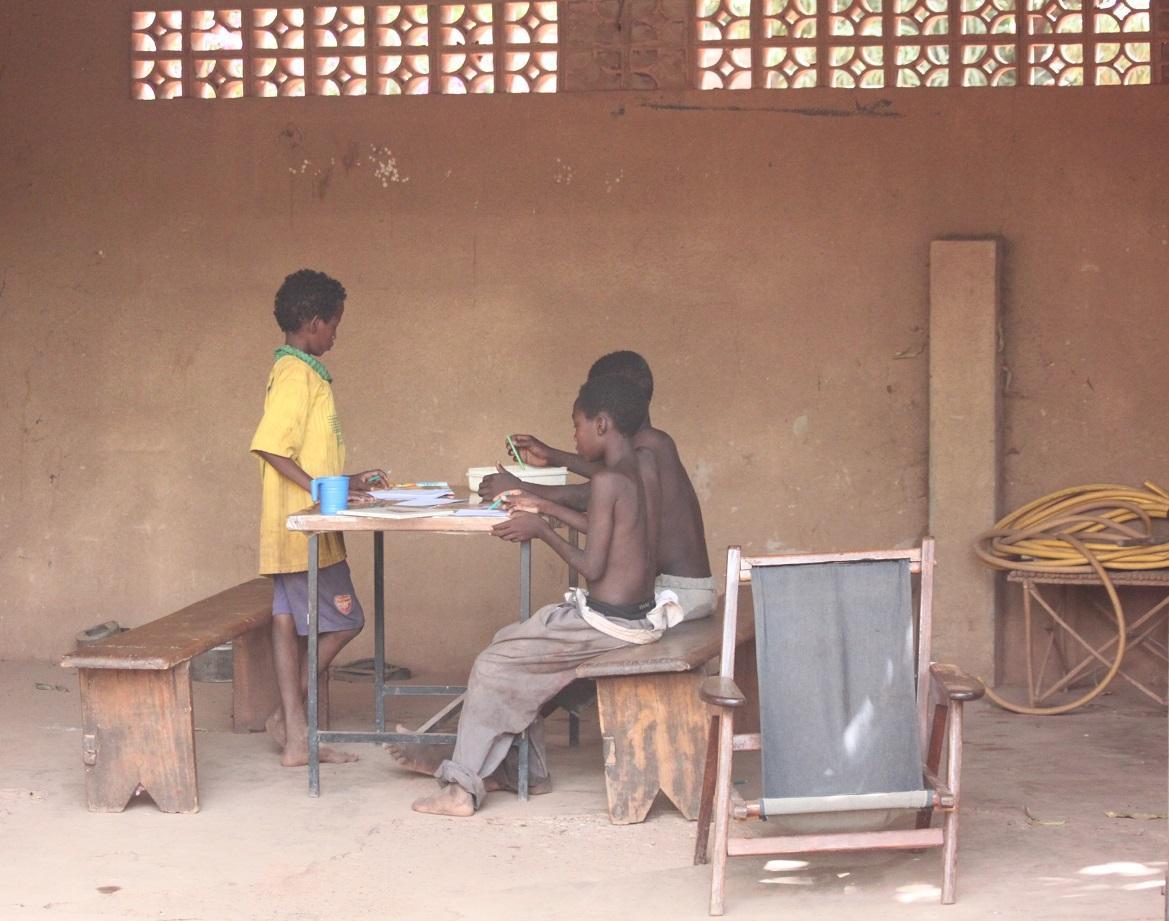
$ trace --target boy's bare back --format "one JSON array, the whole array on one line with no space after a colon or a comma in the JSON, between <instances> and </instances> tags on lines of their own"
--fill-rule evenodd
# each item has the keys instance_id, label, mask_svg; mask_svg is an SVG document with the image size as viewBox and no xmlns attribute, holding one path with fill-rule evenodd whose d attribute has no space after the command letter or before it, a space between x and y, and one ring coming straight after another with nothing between
<instances>
[{"instance_id":1,"label":"boy's bare back","mask_svg":"<svg viewBox=\"0 0 1169 921\"><path fill-rule=\"evenodd\" d=\"M589 596L609 604L637 604L653 597L655 570L652 547L650 543L646 496L639 472L637 458L633 456L597 471L592 480L588 512L590 527L588 540L608 544L607 560L602 576L589 580Z\"/></svg>"},{"instance_id":2,"label":"boy's bare back","mask_svg":"<svg viewBox=\"0 0 1169 921\"><path fill-rule=\"evenodd\" d=\"M657 572L688 578L704 578L711 575L706 546L704 526L700 504L690 479L680 459L674 440L665 432L647 425L633 436L635 448L651 451L655 459L660 492L656 547Z\"/></svg>"}]
</instances>

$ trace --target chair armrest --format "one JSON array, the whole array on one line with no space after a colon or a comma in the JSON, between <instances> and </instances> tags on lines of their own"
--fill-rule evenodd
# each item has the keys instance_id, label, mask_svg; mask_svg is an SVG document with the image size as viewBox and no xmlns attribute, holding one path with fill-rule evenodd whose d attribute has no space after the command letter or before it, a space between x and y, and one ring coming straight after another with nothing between
<instances>
[{"instance_id":1,"label":"chair armrest","mask_svg":"<svg viewBox=\"0 0 1169 921\"><path fill-rule=\"evenodd\" d=\"M704 679L699 689L700 699L707 703L724 707L739 707L747 701L745 697L732 678L717 676L711 676Z\"/></svg>"},{"instance_id":2,"label":"chair armrest","mask_svg":"<svg viewBox=\"0 0 1169 921\"><path fill-rule=\"evenodd\" d=\"M937 663L930 663L930 673L932 677L941 687L946 696L951 700L964 701L972 701L981 698L985 692L985 688L980 680L965 673L953 665Z\"/></svg>"}]
</instances>

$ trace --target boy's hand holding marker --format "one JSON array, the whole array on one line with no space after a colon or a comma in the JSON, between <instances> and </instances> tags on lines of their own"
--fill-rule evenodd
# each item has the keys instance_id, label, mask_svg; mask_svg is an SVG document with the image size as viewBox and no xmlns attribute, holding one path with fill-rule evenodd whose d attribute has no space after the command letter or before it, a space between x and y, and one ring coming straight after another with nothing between
<instances>
[{"instance_id":1,"label":"boy's hand holding marker","mask_svg":"<svg viewBox=\"0 0 1169 921\"><path fill-rule=\"evenodd\" d=\"M542 514L546 513L545 500L531 494L522 489L510 489L501 494L498 499L504 507L514 512L529 512L537 514Z\"/></svg>"},{"instance_id":2,"label":"boy's hand holding marker","mask_svg":"<svg viewBox=\"0 0 1169 921\"><path fill-rule=\"evenodd\" d=\"M375 488L387 488L389 484L388 473L384 470L375 468L351 476L351 488L363 491L368 491Z\"/></svg>"},{"instance_id":3,"label":"boy's hand holding marker","mask_svg":"<svg viewBox=\"0 0 1169 921\"><path fill-rule=\"evenodd\" d=\"M388 473L381 469L371 469L350 476L350 482L348 504L355 506L363 506L372 504L376 501L370 494L370 490L378 488L385 488L389 482Z\"/></svg>"},{"instance_id":4,"label":"boy's hand holding marker","mask_svg":"<svg viewBox=\"0 0 1169 921\"><path fill-rule=\"evenodd\" d=\"M512 434L505 437L505 443L509 454L522 468L533 467L546 467L552 465L552 449L529 434ZM484 477L478 489L478 494L481 499L493 499L506 492L523 488L524 481L510 472L501 464L496 464L497 473Z\"/></svg>"},{"instance_id":5,"label":"boy's hand holding marker","mask_svg":"<svg viewBox=\"0 0 1169 921\"><path fill-rule=\"evenodd\" d=\"M517 448L510 435L506 436L506 440L510 453L518 463L522 471L526 470L527 466L521 456L520 452Z\"/></svg>"},{"instance_id":6,"label":"boy's hand holding marker","mask_svg":"<svg viewBox=\"0 0 1169 921\"><path fill-rule=\"evenodd\" d=\"M514 452L517 460L524 464L536 467L542 467L553 466L552 449L538 439L528 434L521 434L517 433L508 437L508 445Z\"/></svg>"}]
</instances>

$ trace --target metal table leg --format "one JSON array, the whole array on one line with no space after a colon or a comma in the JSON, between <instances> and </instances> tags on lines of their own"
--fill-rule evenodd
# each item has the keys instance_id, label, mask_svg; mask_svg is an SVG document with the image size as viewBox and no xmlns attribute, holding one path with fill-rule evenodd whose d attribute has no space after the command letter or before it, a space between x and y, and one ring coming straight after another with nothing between
<instances>
[{"instance_id":1,"label":"metal table leg","mask_svg":"<svg viewBox=\"0 0 1169 921\"><path fill-rule=\"evenodd\" d=\"M376 728L379 732L385 731L385 704L384 685L385 655L384 584L384 533L376 530L373 535L374 569L374 684Z\"/></svg>"},{"instance_id":2,"label":"metal table leg","mask_svg":"<svg viewBox=\"0 0 1169 921\"><path fill-rule=\"evenodd\" d=\"M568 711L568 743L570 748L579 748L580 730L580 717L574 712ZM577 588L579 584L579 574L573 567L569 565L568 576L568 585L570 589ZM579 531L574 528L569 528L569 541L573 547L579 548Z\"/></svg>"},{"instance_id":3,"label":"metal table leg","mask_svg":"<svg viewBox=\"0 0 1169 921\"><path fill-rule=\"evenodd\" d=\"M521 546L520 587L520 622L526 621L531 616L531 541L522 541ZM517 791L519 799L525 801L529 798L529 764L530 744L528 732L524 731L520 738L518 756L518 774Z\"/></svg>"},{"instance_id":4,"label":"metal table leg","mask_svg":"<svg viewBox=\"0 0 1169 921\"><path fill-rule=\"evenodd\" d=\"M307 709L309 796L320 796L318 719L318 648L319 610L318 587L319 561L319 538L317 533L311 533L308 539L308 556L309 564L307 589L308 595L308 635L307 639L308 655L308 684Z\"/></svg>"}]
</instances>

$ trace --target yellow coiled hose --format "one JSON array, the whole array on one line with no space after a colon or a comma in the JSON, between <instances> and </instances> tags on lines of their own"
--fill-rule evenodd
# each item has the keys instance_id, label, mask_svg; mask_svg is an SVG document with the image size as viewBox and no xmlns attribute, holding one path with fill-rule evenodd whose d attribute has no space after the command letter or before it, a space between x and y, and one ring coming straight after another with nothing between
<instances>
[{"instance_id":1,"label":"yellow coiled hose","mask_svg":"<svg viewBox=\"0 0 1169 921\"><path fill-rule=\"evenodd\" d=\"M987 685L986 695L1001 707L1024 714L1056 714L1071 711L1098 696L1118 673L1126 647L1126 621L1116 588L1108 574L1108 570L1149 570L1169 567L1169 543L1154 543L1152 520L1169 517L1169 493L1148 481L1143 489L1114 484L1100 484L1072 487L1042 497L1009 514L975 540L975 552L988 566L1005 570L1054 573L1094 573L1099 577L1113 607L1118 635L1114 659L1102 681L1077 700L1050 708L1025 706L1004 699Z\"/></svg>"}]
</instances>

